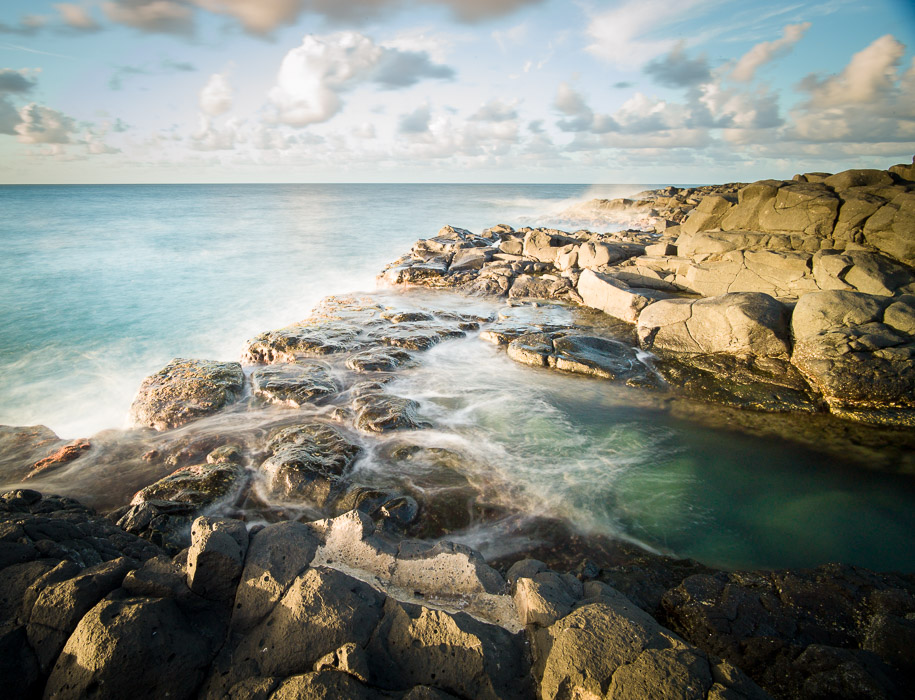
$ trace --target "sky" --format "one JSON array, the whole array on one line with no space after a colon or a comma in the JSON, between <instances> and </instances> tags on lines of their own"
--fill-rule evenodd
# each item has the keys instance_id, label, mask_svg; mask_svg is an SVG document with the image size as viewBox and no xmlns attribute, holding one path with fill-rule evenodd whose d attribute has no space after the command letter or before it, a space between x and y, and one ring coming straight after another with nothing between
<instances>
[{"instance_id":1,"label":"sky","mask_svg":"<svg viewBox=\"0 0 915 700\"><path fill-rule=\"evenodd\" d=\"M0 183L323 182L714 183L911 162L915 151L915 2L908 0L295 0L3 0L0 4Z\"/></svg>"}]
</instances>

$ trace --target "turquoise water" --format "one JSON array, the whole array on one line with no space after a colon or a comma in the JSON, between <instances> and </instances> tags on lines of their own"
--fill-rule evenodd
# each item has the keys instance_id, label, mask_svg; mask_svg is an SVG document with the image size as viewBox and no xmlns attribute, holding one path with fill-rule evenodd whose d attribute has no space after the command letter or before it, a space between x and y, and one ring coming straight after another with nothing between
<instances>
[{"instance_id":1,"label":"turquoise water","mask_svg":"<svg viewBox=\"0 0 915 700\"><path fill-rule=\"evenodd\" d=\"M142 378L178 355L236 360L247 337L301 319L318 299L328 294L373 289L375 275L419 238L432 236L445 223L477 231L494 224L579 226L559 214L569 203L594 196L621 196L645 188L532 185L184 185L176 186L0 187L0 424L46 424L65 437L87 436L103 428L124 426L128 406ZM638 404L604 382L541 372L514 364L496 349L473 338L436 347L420 367L398 380L398 392L416 397L441 430L431 431L429 440L457 441L518 508L565 518L584 531L626 537L657 549L724 566L801 566L841 560L877 568L915 571L915 489L912 480L868 472L786 443L700 427Z\"/></svg>"}]
</instances>

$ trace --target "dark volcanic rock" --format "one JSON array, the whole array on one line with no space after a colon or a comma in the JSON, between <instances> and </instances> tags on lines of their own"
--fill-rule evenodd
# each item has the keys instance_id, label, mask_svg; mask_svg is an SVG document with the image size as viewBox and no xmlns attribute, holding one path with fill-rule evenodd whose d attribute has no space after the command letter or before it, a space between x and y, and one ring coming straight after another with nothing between
<instances>
[{"instance_id":1,"label":"dark volcanic rock","mask_svg":"<svg viewBox=\"0 0 915 700\"><path fill-rule=\"evenodd\" d=\"M131 504L136 505L151 501L168 501L188 504L200 507L231 499L239 493L246 483L247 473L244 467L239 464L231 462L219 462L193 465L181 468L139 491L134 497Z\"/></svg>"},{"instance_id":2,"label":"dark volcanic rock","mask_svg":"<svg viewBox=\"0 0 915 700\"><path fill-rule=\"evenodd\" d=\"M157 373L145 379L131 408L131 416L137 424L160 430L176 427L219 410L239 397L244 383L244 374L240 364L198 360L175 359Z\"/></svg>"},{"instance_id":3,"label":"dark volcanic rock","mask_svg":"<svg viewBox=\"0 0 915 700\"><path fill-rule=\"evenodd\" d=\"M314 422L307 424L282 428L272 435L267 446L272 453L261 465L261 470L266 478L266 488L272 496L287 500L304 500L320 507L328 505L344 488L343 478L360 452L360 448L352 442L337 428L326 423Z\"/></svg>"},{"instance_id":4,"label":"dark volcanic rock","mask_svg":"<svg viewBox=\"0 0 915 700\"><path fill-rule=\"evenodd\" d=\"M915 656L902 651L898 641L888 642L883 661L874 653L877 629L886 633L893 625L900 630L909 628L907 617L915 615L915 580L910 576L876 574L853 567L829 565L808 571L785 571L729 574L722 572L690 576L663 597L661 604L667 623L709 653L717 654L740 667L775 696L789 698L821 697L858 698L862 688L877 693L868 697L899 697L915 676Z\"/></svg>"},{"instance_id":5,"label":"dark volcanic rock","mask_svg":"<svg viewBox=\"0 0 915 700\"><path fill-rule=\"evenodd\" d=\"M419 419L417 415L419 404L414 400L396 396L378 393L368 393L358 397L354 401L354 406L356 410L356 426L363 430L371 432L385 432L393 430L412 430L430 427L429 423Z\"/></svg>"},{"instance_id":6,"label":"dark volcanic rock","mask_svg":"<svg viewBox=\"0 0 915 700\"><path fill-rule=\"evenodd\" d=\"M255 395L268 402L297 407L307 403L316 401L336 393L340 390L340 384L333 379L327 366L321 363L300 361L296 364L278 364L256 369L251 376L252 390Z\"/></svg>"}]
</instances>

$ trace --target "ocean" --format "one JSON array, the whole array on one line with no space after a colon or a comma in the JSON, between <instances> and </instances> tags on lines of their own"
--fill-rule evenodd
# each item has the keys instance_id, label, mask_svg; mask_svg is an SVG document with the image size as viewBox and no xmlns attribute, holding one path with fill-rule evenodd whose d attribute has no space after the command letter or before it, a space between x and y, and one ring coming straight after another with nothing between
<instances>
[{"instance_id":1,"label":"ocean","mask_svg":"<svg viewBox=\"0 0 915 700\"><path fill-rule=\"evenodd\" d=\"M237 360L246 341L258 333L300 320L319 299L330 294L372 290L381 268L447 223L477 232L499 223L613 230L622 222L577 219L565 212L573 204L589 198L628 196L652 185L299 185L0 186L0 424L45 424L65 438L88 437L104 429L127 427L127 410L142 379L177 356ZM396 380L399 394L415 397L446 439L473 451L488 471L494 468L516 507L565 519L579 530L631 539L654 549L722 566L805 566L840 560L879 569L915 570L915 489L908 478L868 471L792 443L709 427L644 406L599 380L544 373L514 364L496 349L473 337L436 346L420 366ZM484 529L455 535L495 556L493 532ZM364 473L380 467L367 458L359 467ZM72 484L74 491L84 493L91 484Z\"/></svg>"}]
</instances>

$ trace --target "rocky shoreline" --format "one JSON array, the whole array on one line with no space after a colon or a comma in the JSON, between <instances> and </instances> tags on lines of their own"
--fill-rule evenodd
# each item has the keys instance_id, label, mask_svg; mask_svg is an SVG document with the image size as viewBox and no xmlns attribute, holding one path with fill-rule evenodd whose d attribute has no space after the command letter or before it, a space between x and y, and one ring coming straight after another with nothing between
<instances>
[{"instance_id":1,"label":"rocky shoreline","mask_svg":"<svg viewBox=\"0 0 915 700\"><path fill-rule=\"evenodd\" d=\"M326 299L305 321L250 340L241 363L179 358L143 382L131 411L136 430L107 432L68 444L43 427L0 427L0 482L12 489L0 497L0 673L16 697L379 697L405 698L566 697L826 698L903 697L915 677L915 577L833 564L803 571L727 572L645 551L633 544L582 535L551 518L519 518L465 467L472 456L422 440L430 425L415 401L391 391L391 383L440 343L477 333L522 365L598 378L666 410L763 435L778 435L888 471L915 473L915 175L914 165L681 190L667 187L634 200L596 201L585 206L651 222L654 230L598 234L497 226L477 234L448 225L389 266L380 277L393 291ZM532 543L526 550L486 561L473 549L448 542L449 534L502 518ZM389 470L370 479L356 467L368 453ZM77 473L94 487L85 493L66 486Z\"/></svg>"}]
</instances>

